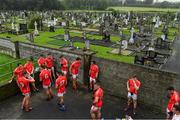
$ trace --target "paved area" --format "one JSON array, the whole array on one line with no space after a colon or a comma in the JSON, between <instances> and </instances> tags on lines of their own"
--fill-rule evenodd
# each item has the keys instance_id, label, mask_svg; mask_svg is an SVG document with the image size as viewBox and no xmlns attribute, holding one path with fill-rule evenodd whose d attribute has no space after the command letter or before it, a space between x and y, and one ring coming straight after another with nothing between
<instances>
[{"instance_id":1,"label":"paved area","mask_svg":"<svg viewBox=\"0 0 180 120\"><path fill-rule=\"evenodd\" d=\"M179 35L175 41L174 40L173 47L173 51L172 55L167 62L167 63L162 66L162 69L172 72L174 72L180 74L180 37Z\"/></svg>"},{"instance_id":2,"label":"paved area","mask_svg":"<svg viewBox=\"0 0 180 120\"><path fill-rule=\"evenodd\" d=\"M14 96L4 101L0 102L0 119L45 119L43 118L50 119L89 119L90 117L89 111L91 106L92 100L92 95L86 90L79 90L79 92L78 93L74 93L69 87L65 96L65 103L67 107L67 111L63 112L58 109L57 103L57 99L56 96L53 100L49 101L46 101L42 90L38 93L33 94L31 100L32 105L33 109L31 112L27 113L21 110L20 111L20 106L22 98L22 95L18 94L17 96ZM105 93L104 101L104 105L102 109L102 117L107 119L107 118L111 119L120 118L124 118L124 112L123 112L126 105L126 100L117 98L112 96L108 95ZM165 117L164 114L157 113L151 112L154 111L144 106L141 104L138 105L142 107L138 107L136 118L142 118L140 119L151 118L161 118L161 119Z\"/></svg>"}]
</instances>

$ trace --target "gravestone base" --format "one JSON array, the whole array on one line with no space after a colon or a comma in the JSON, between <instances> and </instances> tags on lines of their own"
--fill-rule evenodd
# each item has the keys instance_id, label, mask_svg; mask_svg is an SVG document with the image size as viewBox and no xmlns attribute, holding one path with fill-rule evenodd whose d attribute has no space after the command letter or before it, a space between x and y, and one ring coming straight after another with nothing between
<instances>
[{"instance_id":1,"label":"gravestone base","mask_svg":"<svg viewBox=\"0 0 180 120\"><path fill-rule=\"evenodd\" d=\"M133 51L127 50L121 50L121 55L128 56L133 54ZM119 54L119 49L112 49L114 50L110 51L111 54Z\"/></svg>"}]
</instances>

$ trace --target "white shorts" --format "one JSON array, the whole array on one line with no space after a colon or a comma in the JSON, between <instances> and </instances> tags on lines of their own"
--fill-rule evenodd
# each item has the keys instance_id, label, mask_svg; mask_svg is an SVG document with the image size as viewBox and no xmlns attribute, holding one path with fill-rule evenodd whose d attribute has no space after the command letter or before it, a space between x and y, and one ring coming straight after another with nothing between
<instances>
[{"instance_id":1,"label":"white shorts","mask_svg":"<svg viewBox=\"0 0 180 120\"><path fill-rule=\"evenodd\" d=\"M129 91L128 94L128 98L132 98L133 100L137 100L137 95L135 94L131 94Z\"/></svg>"},{"instance_id":2,"label":"white shorts","mask_svg":"<svg viewBox=\"0 0 180 120\"><path fill-rule=\"evenodd\" d=\"M47 86L43 85L43 88L46 89L50 88L51 86L51 84Z\"/></svg>"},{"instance_id":3,"label":"white shorts","mask_svg":"<svg viewBox=\"0 0 180 120\"><path fill-rule=\"evenodd\" d=\"M62 71L63 75L67 75L67 71Z\"/></svg>"},{"instance_id":4,"label":"white shorts","mask_svg":"<svg viewBox=\"0 0 180 120\"><path fill-rule=\"evenodd\" d=\"M28 93L23 94L25 93L22 94L25 96L30 97L31 93L30 92Z\"/></svg>"},{"instance_id":5,"label":"white shorts","mask_svg":"<svg viewBox=\"0 0 180 120\"><path fill-rule=\"evenodd\" d=\"M63 97L65 93L65 92L61 93L57 93L58 98L59 97Z\"/></svg>"},{"instance_id":6,"label":"white shorts","mask_svg":"<svg viewBox=\"0 0 180 120\"><path fill-rule=\"evenodd\" d=\"M93 105L92 104L91 111L94 112L98 112L96 111L101 110L101 107L97 107Z\"/></svg>"},{"instance_id":7,"label":"white shorts","mask_svg":"<svg viewBox=\"0 0 180 120\"><path fill-rule=\"evenodd\" d=\"M72 74L72 78L75 79L77 79L78 75L79 74Z\"/></svg>"},{"instance_id":8,"label":"white shorts","mask_svg":"<svg viewBox=\"0 0 180 120\"><path fill-rule=\"evenodd\" d=\"M96 83L96 79L90 77L90 83L94 82L95 83Z\"/></svg>"}]
</instances>

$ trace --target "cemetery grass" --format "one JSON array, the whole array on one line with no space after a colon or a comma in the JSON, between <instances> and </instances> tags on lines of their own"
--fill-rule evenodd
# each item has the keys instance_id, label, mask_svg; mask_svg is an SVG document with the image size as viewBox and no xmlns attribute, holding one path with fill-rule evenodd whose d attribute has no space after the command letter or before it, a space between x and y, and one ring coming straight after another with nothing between
<instances>
[{"instance_id":1,"label":"cemetery grass","mask_svg":"<svg viewBox=\"0 0 180 120\"><path fill-rule=\"evenodd\" d=\"M176 12L180 11L180 8L160 8L146 7L124 7L118 6L120 7L111 7L107 8L107 10L112 9L122 11L128 12L127 11L144 12Z\"/></svg>"},{"instance_id":2,"label":"cemetery grass","mask_svg":"<svg viewBox=\"0 0 180 120\"><path fill-rule=\"evenodd\" d=\"M5 83L7 83L7 81L9 81L12 75L12 71L14 67L15 68L16 65L14 64L13 63L11 67L10 64L6 64L15 60L16 60L16 59L9 56L8 55L0 54L1 57L0 62L0 86Z\"/></svg>"},{"instance_id":3,"label":"cemetery grass","mask_svg":"<svg viewBox=\"0 0 180 120\"><path fill-rule=\"evenodd\" d=\"M20 64L24 65L29 57L28 57L24 59L16 59L7 55L2 54L0 53L1 58L0 61L0 86L5 84L8 83L8 82L11 78L13 74L14 69L16 68L18 63L22 63ZM35 67L39 66L37 64L37 59L38 58L34 59L34 65Z\"/></svg>"}]
</instances>

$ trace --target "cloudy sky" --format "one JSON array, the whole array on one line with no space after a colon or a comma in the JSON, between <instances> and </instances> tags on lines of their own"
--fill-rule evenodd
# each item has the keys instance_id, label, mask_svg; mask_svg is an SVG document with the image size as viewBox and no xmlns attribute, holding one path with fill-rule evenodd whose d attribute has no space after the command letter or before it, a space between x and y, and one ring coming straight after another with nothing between
<instances>
[{"instance_id":1,"label":"cloudy sky","mask_svg":"<svg viewBox=\"0 0 180 120\"><path fill-rule=\"evenodd\" d=\"M160 2L164 1L175 2L180 2L180 0L157 0Z\"/></svg>"}]
</instances>

